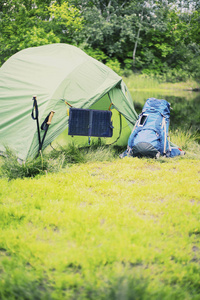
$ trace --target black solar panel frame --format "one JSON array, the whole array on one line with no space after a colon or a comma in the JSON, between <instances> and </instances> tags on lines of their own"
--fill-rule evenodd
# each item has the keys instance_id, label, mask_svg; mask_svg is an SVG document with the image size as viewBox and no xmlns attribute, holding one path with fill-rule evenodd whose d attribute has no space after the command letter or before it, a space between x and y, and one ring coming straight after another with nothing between
<instances>
[{"instance_id":1,"label":"black solar panel frame","mask_svg":"<svg viewBox=\"0 0 200 300\"><path fill-rule=\"evenodd\" d=\"M111 111L100 110L84 109L74 108L70 108L69 119L68 135L86 136L101 137L112 137L113 133L113 128L111 119L112 113Z\"/></svg>"}]
</instances>

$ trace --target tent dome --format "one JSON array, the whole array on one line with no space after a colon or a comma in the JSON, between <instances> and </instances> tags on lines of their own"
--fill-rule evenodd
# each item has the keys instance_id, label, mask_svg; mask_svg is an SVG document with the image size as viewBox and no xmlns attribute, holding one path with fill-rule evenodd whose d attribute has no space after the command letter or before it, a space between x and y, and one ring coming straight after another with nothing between
<instances>
[{"instance_id":1,"label":"tent dome","mask_svg":"<svg viewBox=\"0 0 200 300\"><path fill-rule=\"evenodd\" d=\"M52 44L48 45L24 49L15 54L6 61L0 69L0 115L1 123L0 150L4 152L6 147L12 148L21 159L25 159L30 156L32 157L36 155L38 150L37 129L35 123L31 118L32 104L33 95L37 95L39 111L39 121L42 122L51 110L55 110L55 116L45 141L44 148L61 133L67 126L68 117L66 111L66 106L65 101L69 102L73 107L82 108L88 108L109 92L111 101L116 104L116 108L122 113L129 122L134 123L136 115L130 95L120 76L119 76L112 70L100 62L94 59L78 48L74 46L65 44Z\"/></svg>"}]
</instances>

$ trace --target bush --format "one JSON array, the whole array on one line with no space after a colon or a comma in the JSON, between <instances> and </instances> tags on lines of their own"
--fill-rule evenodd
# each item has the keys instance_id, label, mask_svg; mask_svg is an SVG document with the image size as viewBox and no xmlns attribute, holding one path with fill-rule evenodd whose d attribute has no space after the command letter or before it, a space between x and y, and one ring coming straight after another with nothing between
<instances>
[{"instance_id":1,"label":"bush","mask_svg":"<svg viewBox=\"0 0 200 300\"><path fill-rule=\"evenodd\" d=\"M119 75L122 75L122 72L121 67L119 61L115 58L107 60L106 65Z\"/></svg>"},{"instance_id":2,"label":"bush","mask_svg":"<svg viewBox=\"0 0 200 300\"><path fill-rule=\"evenodd\" d=\"M108 58L107 56L102 50L98 49L94 49L86 47L85 48L83 44L82 47L79 48L83 48L83 51L95 59L104 63L106 62Z\"/></svg>"},{"instance_id":3,"label":"bush","mask_svg":"<svg viewBox=\"0 0 200 300\"><path fill-rule=\"evenodd\" d=\"M184 82L188 80L189 78L190 80L190 75L187 71L180 69L171 69L173 70L168 70L167 72L163 74L163 80L164 78L166 82L170 82L174 83L183 81Z\"/></svg>"},{"instance_id":4,"label":"bush","mask_svg":"<svg viewBox=\"0 0 200 300\"><path fill-rule=\"evenodd\" d=\"M123 61L125 69L132 70L133 68L133 59L127 58L125 59L123 60L125 61Z\"/></svg>"}]
</instances>

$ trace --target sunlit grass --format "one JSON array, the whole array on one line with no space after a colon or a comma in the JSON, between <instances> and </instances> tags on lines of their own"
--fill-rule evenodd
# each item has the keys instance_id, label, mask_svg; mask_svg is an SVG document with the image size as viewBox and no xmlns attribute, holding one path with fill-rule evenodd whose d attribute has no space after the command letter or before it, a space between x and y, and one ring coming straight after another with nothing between
<instances>
[{"instance_id":1,"label":"sunlit grass","mask_svg":"<svg viewBox=\"0 0 200 300\"><path fill-rule=\"evenodd\" d=\"M178 129L170 132L171 141L187 152L184 157L154 159L118 158L119 153L126 149L106 145L102 142L92 143L90 147L79 148L74 142L66 146L58 146L55 150L51 148L36 159L19 164L15 155L8 150L7 157L0 159L0 299L5 300L73 300L124 300L143 299L198 300L200 293L200 274L199 270L200 256L200 217L199 213L200 201L200 146L197 142L200 138L190 131ZM157 82L146 81L145 85L147 98L156 94L150 94L148 89L156 91ZM140 98L135 89L133 94L141 104L145 100ZM138 91L141 87L138 79L137 85Z\"/></svg>"},{"instance_id":2,"label":"sunlit grass","mask_svg":"<svg viewBox=\"0 0 200 300\"><path fill-rule=\"evenodd\" d=\"M183 98L186 100L194 100L194 92L190 91L194 88L200 87L198 83L194 81L190 81L174 83L163 83L158 80L154 78L149 77L146 75L135 74L128 77L123 78L130 92L135 105L137 106L137 103L139 103L143 106L145 102L148 98L152 97L160 99L164 99L171 96Z\"/></svg>"},{"instance_id":3,"label":"sunlit grass","mask_svg":"<svg viewBox=\"0 0 200 300\"><path fill-rule=\"evenodd\" d=\"M200 166L198 160L184 158L155 160L132 158L118 159L117 157L114 161L90 162L79 164L74 164L69 167L64 168L62 172L44 175L34 178L17 179L9 181L5 178L0 180L0 224L1 228L0 243L0 298L4 300L11 299L119 299L127 300L132 299L198 299L200 288L199 261L200 257L199 196Z\"/></svg>"},{"instance_id":4,"label":"sunlit grass","mask_svg":"<svg viewBox=\"0 0 200 300\"><path fill-rule=\"evenodd\" d=\"M170 139L182 149L187 152L187 157L193 158L200 159L200 144L196 142L198 141L196 140L200 141L200 137L199 134L192 133L190 130L186 131L179 129L170 132Z\"/></svg>"},{"instance_id":5,"label":"sunlit grass","mask_svg":"<svg viewBox=\"0 0 200 300\"><path fill-rule=\"evenodd\" d=\"M124 77L123 79L127 85L127 87L131 90L142 90L146 91L153 90L159 90L159 89L168 91L170 94L170 90L177 90L177 92L182 90L189 91L196 88L199 88L199 83L198 83L194 80L188 80L184 82L178 82L174 83L168 82L162 82L162 80L158 80L157 78L143 74L133 74L128 77Z\"/></svg>"},{"instance_id":6,"label":"sunlit grass","mask_svg":"<svg viewBox=\"0 0 200 300\"><path fill-rule=\"evenodd\" d=\"M160 84L158 80L154 78L151 78L145 75L139 74L133 74L128 77L124 77L123 79L125 82L129 90L143 90L156 89L158 88Z\"/></svg>"}]
</instances>

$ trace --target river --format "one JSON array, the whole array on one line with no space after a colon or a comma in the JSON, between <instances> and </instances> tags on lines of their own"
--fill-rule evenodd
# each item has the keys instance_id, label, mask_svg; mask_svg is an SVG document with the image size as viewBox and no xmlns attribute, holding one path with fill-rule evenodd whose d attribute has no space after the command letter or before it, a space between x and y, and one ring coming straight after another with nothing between
<instances>
[{"instance_id":1,"label":"river","mask_svg":"<svg viewBox=\"0 0 200 300\"><path fill-rule=\"evenodd\" d=\"M163 89L141 90L136 90L132 89L130 90L137 113L140 113L145 102L148 98L152 97L160 99L164 99L170 102L172 110L171 111L170 125L170 129L174 130L178 128L185 130L190 130L199 134L200 134L200 93L198 92L179 90L175 90L171 89L167 90Z\"/></svg>"},{"instance_id":2,"label":"river","mask_svg":"<svg viewBox=\"0 0 200 300\"><path fill-rule=\"evenodd\" d=\"M182 129L184 131L189 131L197 135L200 143L200 93L198 92L187 91L175 89L136 89L132 88L132 81L131 86L128 87L132 97L134 103L135 109L138 114L142 111L143 106L145 102L148 98L152 97L160 99L164 99L170 102L172 108L171 112L170 125L170 130ZM102 139L105 143L110 144L117 140L117 145L126 145L128 138L130 134L130 129L127 125L127 123L122 120L122 132L120 136L120 123L119 114L114 110L112 110L113 116L112 118L114 127L113 132L113 137L111 138ZM72 142L77 145L84 144L88 142L88 137L81 137L77 136L73 137L68 136L68 130L65 130L56 140L55 142L63 146L67 143ZM97 138L92 138L92 141L99 139Z\"/></svg>"}]
</instances>

